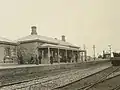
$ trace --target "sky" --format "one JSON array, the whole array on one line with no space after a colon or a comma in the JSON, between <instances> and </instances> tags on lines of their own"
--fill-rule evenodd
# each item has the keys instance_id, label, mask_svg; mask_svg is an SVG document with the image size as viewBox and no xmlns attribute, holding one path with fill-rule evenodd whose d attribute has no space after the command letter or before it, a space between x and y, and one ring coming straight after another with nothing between
<instances>
[{"instance_id":1,"label":"sky","mask_svg":"<svg viewBox=\"0 0 120 90\"><path fill-rule=\"evenodd\" d=\"M55 38L61 38L61 35L65 35L67 41L77 45L81 47L82 50L83 48L84 43L85 45L89 55L93 56L93 45L97 46L96 47L96 55L100 53L104 50L109 50L108 45L112 45L112 51L116 51L120 50L120 44L119 40L120 36L120 0L0 0L0 36L13 40L15 40L21 37L29 35L31 32L31 26L35 25L36 27L37 25L37 31L39 35L47 36Z\"/></svg>"}]
</instances>

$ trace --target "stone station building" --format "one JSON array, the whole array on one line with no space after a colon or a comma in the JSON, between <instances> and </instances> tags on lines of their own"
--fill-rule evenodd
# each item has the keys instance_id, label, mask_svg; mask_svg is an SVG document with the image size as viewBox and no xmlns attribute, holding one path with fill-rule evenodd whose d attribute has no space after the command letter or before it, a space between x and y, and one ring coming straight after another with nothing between
<instances>
[{"instance_id":1,"label":"stone station building","mask_svg":"<svg viewBox=\"0 0 120 90\"><path fill-rule=\"evenodd\" d=\"M38 63L43 64L49 64L50 62L50 56L53 56L54 59L53 60L54 63L69 62L78 62L83 61L83 56L84 57L85 57L84 59L86 59L86 52L85 50L80 50L80 47L74 45L70 43L66 42L65 36L63 35L62 34L62 38L61 40L57 40L59 39L44 36L38 35L36 29L37 29L36 26L32 26L31 29L32 29L31 33L32 34L21 38L17 40L17 43L19 43L18 48L18 52L20 49L20 53L21 52L23 57L24 63L31 63L31 56L35 59L37 57L41 56L42 58L40 62ZM75 60L75 56L77 55L77 60Z\"/></svg>"}]
</instances>

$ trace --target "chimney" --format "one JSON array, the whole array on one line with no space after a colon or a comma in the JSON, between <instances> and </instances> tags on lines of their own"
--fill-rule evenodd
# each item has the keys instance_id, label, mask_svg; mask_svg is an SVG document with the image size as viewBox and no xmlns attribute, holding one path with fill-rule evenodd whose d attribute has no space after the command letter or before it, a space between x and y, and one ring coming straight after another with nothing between
<instances>
[{"instance_id":1,"label":"chimney","mask_svg":"<svg viewBox=\"0 0 120 90\"><path fill-rule=\"evenodd\" d=\"M32 26L31 28L32 30L31 35L37 35L36 29L37 27L36 26Z\"/></svg>"},{"instance_id":2,"label":"chimney","mask_svg":"<svg viewBox=\"0 0 120 90\"><path fill-rule=\"evenodd\" d=\"M57 41L57 38L53 38L56 39Z\"/></svg>"},{"instance_id":3,"label":"chimney","mask_svg":"<svg viewBox=\"0 0 120 90\"><path fill-rule=\"evenodd\" d=\"M62 41L66 42L64 41L67 41L65 39L65 35L62 35Z\"/></svg>"}]
</instances>

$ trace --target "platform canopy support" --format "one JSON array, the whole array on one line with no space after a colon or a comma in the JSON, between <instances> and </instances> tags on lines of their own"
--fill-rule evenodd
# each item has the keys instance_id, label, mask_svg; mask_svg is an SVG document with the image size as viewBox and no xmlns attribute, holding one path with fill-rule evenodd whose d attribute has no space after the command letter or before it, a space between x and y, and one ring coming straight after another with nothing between
<instances>
[{"instance_id":1,"label":"platform canopy support","mask_svg":"<svg viewBox=\"0 0 120 90\"><path fill-rule=\"evenodd\" d=\"M60 63L60 57L59 52L60 54L59 47L58 50L58 63Z\"/></svg>"},{"instance_id":2,"label":"platform canopy support","mask_svg":"<svg viewBox=\"0 0 120 90\"><path fill-rule=\"evenodd\" d=\"M48 61L50 64L50 48L48 46Z\"/></svg>"}]
</instances>

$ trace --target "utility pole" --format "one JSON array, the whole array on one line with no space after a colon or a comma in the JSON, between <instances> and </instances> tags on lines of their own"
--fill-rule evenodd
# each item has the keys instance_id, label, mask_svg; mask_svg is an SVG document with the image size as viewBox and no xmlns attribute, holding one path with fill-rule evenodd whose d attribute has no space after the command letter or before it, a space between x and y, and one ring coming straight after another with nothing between
<instances>
[{"instance_id":1,"label":"utility pole","mask_svg":"<svg viewBox=\"0 0 120 90\"><path fill-rule=\"evenodd\" d=\"M93 46L93 58L95 61L95 48L96 48L94 44Z\"/></svg>"},{"instance_id":2,"label":"utility pole","mask_svg":"<svg viewBox=\"0 0 120 90\"><path fill-rule=\"evenodd\" d=\"M84 51L85 62L86 60L87 62L87 52L85 44L83 45Z\"/></svg>"},{"instance_id":3,"label":"utility pole","mask_svg":"<svg viewBox=\"0 0 120 90\"><path fill-rule=\"evenodd\" d=\"M108 45L109 49L110 57L111 59L111 45Z\"/></svg>"},{"instance_id":4,"label":"utility pole","mask_svg":"<svg viewBox=\"0 0 120 90\"><path fill-rule=\"evenodd\" d=\"M84 50L86 49L85 43L83 46Z\"/></svg>"}]
</instances>

